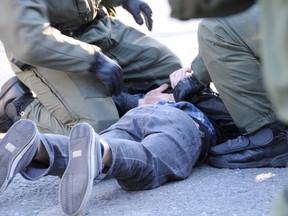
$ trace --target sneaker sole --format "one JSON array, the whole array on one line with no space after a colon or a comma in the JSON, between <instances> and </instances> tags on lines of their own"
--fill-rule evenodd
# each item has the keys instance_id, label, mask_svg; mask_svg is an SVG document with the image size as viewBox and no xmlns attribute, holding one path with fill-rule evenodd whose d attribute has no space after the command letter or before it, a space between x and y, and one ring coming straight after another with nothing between
<instances>
[{"instance_id":1,"label":"sneaker sole","mask_svg":"<svg viewBox=\"0 0 288 216\"><path fill-rule=\"evenodd\" d=\"M84 207L88 201L92 190L95 175L95 146L97 146L96 151L100 151L100 145L96 145L96 134L93 129L89 124L85 123L81 123L72 128L70 135L69 152L69 160L68 165L61 179L59 190L59 198L61 207L63 212L67 215L77 215Z\"/></svg>"},{"instance_id":2,"label":"sneaker sole","mask_svg":"<svg viewBox=\"0 0 288 216\"><path fill-rule=\"evenodd\" d=\"M16 170L28 163L32 160L37 149L37 147L34 143L36 138L37 130L36 125L31 121L23 119L16 122L8 131L0 143L0 186L1 184L0 193L1 195L7 187L11 180L12 180L16 173L20 172L22 170ZM35 148L33 149L30 151L31 148Z\"/></svg>"}]
</instances>

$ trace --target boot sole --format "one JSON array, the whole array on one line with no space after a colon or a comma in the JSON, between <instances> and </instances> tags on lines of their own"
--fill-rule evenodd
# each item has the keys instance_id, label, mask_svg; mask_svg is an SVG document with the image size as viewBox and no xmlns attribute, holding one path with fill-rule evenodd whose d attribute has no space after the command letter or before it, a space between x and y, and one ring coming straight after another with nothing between
<instances>
[{"instance_id":1,"label":"boot sole","mask_svg":"<svg viewBox=\"0 0 288 216\"><path fill-rule=\"evenodd\" d=\"M101 152L100 145L96 143L96 134L93 129L89 124L85 123L81 123L72 128L70 135L69 152L69 160L68 165L61 179L59 190L59 198L62 211L67 215L77 215L85 206L90 196L92 190L95 173L95 164L97 163L95 160L95 150ZM98 168L96 172L99 172ZM99 158L96 159L99 161Z\"/></svg>"},{"instance_id":2,"label":"boot sole","mask_svg":"<svg viewBox=\"0 0 288 216\"><path fill-rule=\"evenodd\" d=\"M18 79L17 77L13 77L11 78L5 82L3 86L1 88L0 99L2 99L3 95L5 95L8 90L15 84L20 81Z\"/></svg>"},{"instance_id":3,"label":"boot sole","mask_svg":"<svg viewBox=\"0 0 288 216\"><path fill-rule=\"evenodd\" d=\"M0 194L2 194L12 180L16 173L20 172L21 167L24 164L29 164L31 160L32 160L37 149L37 145L34 145L36 137L37 131L36 125L32 121L23 119L16 122L8 131L4 137L0 142L0 183L1 187L0 190Z\"/></svg>"},{"instance_id":4,"label":"boot sole","mask_svg":"<svg viewBox=\"0 0 288 216\"><path fill-rule=\"evenodd\" d=\"M234 163L228 162L222 159L220 159L213 157L209 157L208 161L210 165L211 165L218 168L229 168L233 169L242 168L252 168L271 167L287 167L288 165L288 153L284 153L286 154L283 154L273 158L267 158L260 161L251 162L243 163Z\"/></svg>"}]
</instances>

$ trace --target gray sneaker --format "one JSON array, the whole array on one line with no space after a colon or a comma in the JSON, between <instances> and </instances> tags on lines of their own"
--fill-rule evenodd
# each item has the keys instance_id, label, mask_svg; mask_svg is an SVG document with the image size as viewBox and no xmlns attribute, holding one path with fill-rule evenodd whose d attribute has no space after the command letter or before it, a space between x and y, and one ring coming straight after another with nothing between
<instances>
[{"instance_id":1,"label":"gray sneaker","mask_svg":"<svg viewBox=\"0 0 288 216\"><path fill-rule=\"evenodd\" d=\"M93 186L93 182L97 174L99 174L102 168L101 144L98 136L90 125L86 123L80 123L73 127L70 133L69 154L69 160L68 165L61 179L59 191L59 198L61 207L63 212L67 215L77 215L85 206L90 196Z\"/></svg>"},{"instance_id":2,"label":"gray sneaker","mask_svg":"<svg viewBox=\"0 0 288 216\"><path fill-rule=\"evenodd\" d=\"M40 140L39 134L36 126L33 122L29 120L21 119L12 125L12 126L8 131L4 137L0 142L0 194L4 192L8 185L12 180L15 175L26 168L30 164L34 157L36 153Z\"/></svg>"}]
</instances>

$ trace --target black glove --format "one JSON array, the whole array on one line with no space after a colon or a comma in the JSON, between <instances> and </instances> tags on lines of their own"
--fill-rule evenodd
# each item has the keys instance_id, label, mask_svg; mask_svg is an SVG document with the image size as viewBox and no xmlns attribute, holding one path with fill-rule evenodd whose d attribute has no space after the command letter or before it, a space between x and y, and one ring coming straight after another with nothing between
<instances>
[{"instance_id":1,"label":"black glove","mask_svg":"<svg viewBox=\"0 0 288 216\"><path fill-rule=\"evenodd\" d=\"M117 95L122 91L123 87L122 69L117 63L100 52L95 53L95 61L90 71L91 72L99 79L101 80L111 95Z\"/></svg>"},{"instance_id":2,"label":"black glove","mask_svg":"<svg viewBox=\"0 0 288 216\"><path fill-rule=\"evenodd\" d=\"M188 101L188 99L192 97L196 94L200 93L205 87L199 83L193 75L192 76L188 76L180 80L174 89L174 90L173 94L176 101L176 102L183 101Z\"/></svg>"},{"instance_id":3,"label":"black glove","mask_svg":"<svg viewBox=\"0 0 288 216\"><path fill-rule=\"evenodd\" d=\"M142 0L125 0L123 4L123 8L127 10L128 12L132 14L133 17L137 24L142 25L144 22L142 16L141 18L141 14L143 15L145 19L145 23L149 31L151 31L153 26L152 13L152 11L150 7L147 3Z\"/></svg>"},{"instance_id":4,"label":"black glove","mask_svg":"<svg viewBox=\"0 0 288 216\"><path fill-rule=\"evenodd\" d=\"M121 94L116 95L118 96L113 96L112 98L116 106L118 111L119 117L121 117L127 112L131 109L132 109L138 106L138 103L139 99L143 98L143 94L133 94L133 95L126 92L121 92Z\"/></svg>"}]
</instances>

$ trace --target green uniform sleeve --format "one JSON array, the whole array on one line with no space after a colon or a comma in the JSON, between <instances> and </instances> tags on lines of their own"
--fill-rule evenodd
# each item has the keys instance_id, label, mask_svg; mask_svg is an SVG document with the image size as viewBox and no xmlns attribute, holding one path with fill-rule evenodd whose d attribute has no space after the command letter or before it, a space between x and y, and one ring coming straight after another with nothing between
<instances>
[{"instance_id":1,"label":"green uniform sleeve","mask_svg":"<svg viewBox=\"0 0 288 216\"><path fill-rule=\"evenodd\" d=\"M18 60L26 64L49 68L52 69L72 72L85 71L89 70L94 62L94 56L96 52L100 50L98 47L88 44L64 35L59 31L51 26L50 23L47 4L42 0L27 0L23 1L13 0L1 0L2 5L0 8L0 39L3 43L6 50L14 56Z\"/></svg>"},{"instance_id":2,"label":"green uniform sleeve","mask_svg":"<svg viewBox=\"0 0 288 216\"><path fill-rule=\"evenodd\" d=\"M181 20L185 20L193 18L212 17L222 16L226 16L243 11L255 3L255 0L212 0L208 1L200 0L168 0L171 8L171 17L173 17Z\"/></svg>"}]
</instances>

